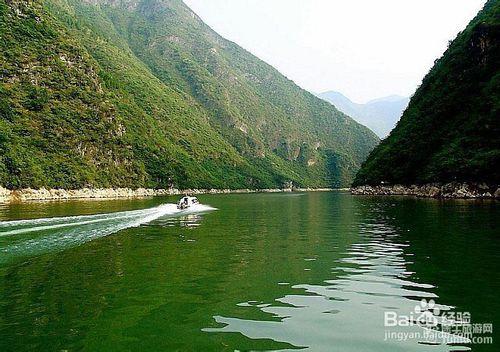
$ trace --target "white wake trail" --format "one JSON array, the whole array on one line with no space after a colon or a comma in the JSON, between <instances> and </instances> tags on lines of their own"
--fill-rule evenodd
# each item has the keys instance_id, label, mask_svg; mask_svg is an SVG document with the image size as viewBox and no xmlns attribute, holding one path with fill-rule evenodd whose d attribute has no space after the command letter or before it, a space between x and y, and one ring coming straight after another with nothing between
<instances>
[{"instance_id":1,"label":"white wake trail","mask_svg":"<svg viewBox=\"0 0 500 352\"><path fill-rule=\"evenodd\" d=\"M103 237L126 229L143 225L163 217L173 217L196 213L206 212L215 209L208 206L199 204L186 210L178 210L176 204L164 204L153 208L104 214L48 218L27 220L21 220L0 222L0 262L6 261L13 257L30 255L77 246L97 238Z\"/></svg>"}]
</instances>

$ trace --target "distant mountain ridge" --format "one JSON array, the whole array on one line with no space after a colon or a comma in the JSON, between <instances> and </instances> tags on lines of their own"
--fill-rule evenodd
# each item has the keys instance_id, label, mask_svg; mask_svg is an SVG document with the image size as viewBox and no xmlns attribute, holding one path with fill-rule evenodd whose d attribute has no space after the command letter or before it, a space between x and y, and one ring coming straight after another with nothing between
<instances>
[{"instance_id":1,"label":"distant mountain ridge","mask_svg":"<svg viewBox=\"0 0 500 352\"><path fill-rule=\"evenodd\" d=\"M44 0L38 1L0 0L0 185L13 189L30 187L34 188L129 187L164 188L174 185L180 188L275 188L289 182L306 187L339 187L349 185L364 159L379 141L375 134L325 102L297 86L272 67L235 44L219 36L180 0Z\"/></svg>"},{"instance_id":2,"label":"distant mountain ridge","mask_svg":"<svg viewBox=\"0 0 500 352\"><path fill-rule=\"evenodd\" d=\"M319 97L333 104L336 108L353 118L358 122L368 127L382 138L386 137L395 126L397 122L401 117L409 102L409 98L396 95L393 95L372 100L364 104L355 103L341 93L334 91L330 91L318 94Z\"/></svg>"},{"instance_id":3,"label":"distant mountain ridge","mask_svg":"<svg viewBox=\"0 0 500 352\"><path fill-rule=\"evenodd\" d=\"M355 185L377 185L381 183L410 185L416 184L456 182L481 183L483 189L488 189L483 183L500 185L500 0L489 0L478 14L460 34L450 44L446 51L423 80L400 121L390 135L375 148L356 176Z\"/></svg>"}]
</instances>

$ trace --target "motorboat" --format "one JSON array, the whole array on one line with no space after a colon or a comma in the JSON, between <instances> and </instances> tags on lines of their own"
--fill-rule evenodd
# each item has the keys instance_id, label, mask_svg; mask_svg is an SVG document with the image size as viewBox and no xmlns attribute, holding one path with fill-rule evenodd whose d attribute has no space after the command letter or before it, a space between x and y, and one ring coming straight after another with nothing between
<instances>
[{"instance_id":1,"label":"motorboat","mask_svg":"<svg viewBox=\"0 0 500 352\"><path fill-rule=\"evenodd\" d=\"M179 200L177 207L178 209L183 210L190 208L191 206L199 204L198 198L189 196L185 196Z\"/></svg>"}]
</instances>

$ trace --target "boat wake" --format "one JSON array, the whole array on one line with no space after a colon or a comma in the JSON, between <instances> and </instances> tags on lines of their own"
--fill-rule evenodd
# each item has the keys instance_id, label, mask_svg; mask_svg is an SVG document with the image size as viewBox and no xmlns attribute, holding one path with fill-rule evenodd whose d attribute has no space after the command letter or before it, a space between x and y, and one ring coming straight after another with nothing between
<instances>
[{"instance_id":1,"label":"boat wake","mask_svg":"<svg viewBox=\"0 0 500 352\"><path fill-rule=\"evenodd\" d=\"M206 205L198 204L185 210L179 210L175 204L164 204L153 208L102 214L22 220L0 222L0 263L9 261L15 257L35 255L55 250L59 250L79 245L98 238L110 235L128 228L137 227L165 217L175 217L211 211L216 209Z\"/></svg>"}]
</instances>

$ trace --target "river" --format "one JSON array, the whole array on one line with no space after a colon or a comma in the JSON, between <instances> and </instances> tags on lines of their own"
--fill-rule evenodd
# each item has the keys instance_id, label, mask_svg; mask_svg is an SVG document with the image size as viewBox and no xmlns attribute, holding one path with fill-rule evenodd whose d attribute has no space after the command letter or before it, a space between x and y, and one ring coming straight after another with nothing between
<instances>
[{"instance_id":1,"label":"river","mask_svg":"<svg viewBox=\"0 0 500 352\"><path fill-rule=\"evenodd\" d=\"M332 351L497 351L500 340L500 210L497 202L354 196L341 192L315 192L311 193L206 195L198 197L207 207L201 212L178 214L170 197L133 200L38 202L0 206L0 351L238 351L289 350ZM463 334L468 327L475 329L472 335ZM430 320L423 323L419 318L425 313Z\"/></svg>"}]
</instances>

